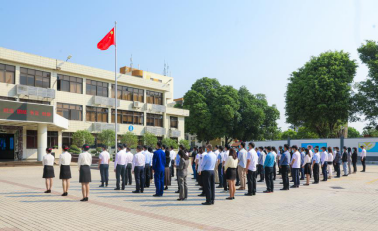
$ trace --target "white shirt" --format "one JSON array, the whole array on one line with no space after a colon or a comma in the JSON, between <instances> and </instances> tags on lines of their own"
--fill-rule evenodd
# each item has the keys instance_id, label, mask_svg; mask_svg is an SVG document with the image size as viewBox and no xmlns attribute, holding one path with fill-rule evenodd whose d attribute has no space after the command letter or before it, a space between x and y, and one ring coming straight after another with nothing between
<instances>
[{"instance_id":1,"label":"white shirt","mask_svg":"<svg viewBox=\"0 0 378 231\"><path fill-rule=\"evenodd\" d=\"M134 155L130 152L126 152L126 161L125 165L132 164L134 157Z\"/></svg>"},{"instance_id":2,"label":"white shirt","mask_svg":"<svg viewBox=\"0 0 378 231\"><path fill-rule=\"evenodd\" d=\"M304 159L304 163L302 167L304 167L305 164L310 163L311 163L311 157L309 155L305 155Z\"/></svg>"},{"instance_id":3,"label":"white shirt","mask_svg":"<svg viewBox=\"0 0 378 231\"><path fill-rule=\"evenodd\" d=\"M274 162L278 161L277 160L277 153L273 151L272 150L272 154L274 155Z\"/></svg>"},{"instance_id":4,"label":"white shirt","mask_svg":"<svg viewBox=\"0 0 378 231\"><path fill-rule=\"evenodd\" d=\"M360 155L362 159L363 157L365 160L366 154L366 150L364 149L363 148Z\"/></svg>"},{"instance_id":5,"label":"white shirt","mask_svg":"<svg viewBox=\"0 0 378 231\"><path fill-rule=\"evenodd\" d=\"M293 154L292 159L293 160L294 160L292 167L293 168L300 168L301 161L301 157L299 152L297 151Z\"/></svg>"},{"instance_id":6,"label":"white shirt","mask_svg":"<svg viewBox=\"0 0 378 231\"><path fill-rule=\"evenodd\" d=\"M198 166L198 171L196 172L201 172L202 170L202 162L206 154L207 156L207 153L206 152L202 152L204 153L200 154Z\"/></svg>"},{"instance_id":7,"label":"white shirt","mask_svg":"<svg viewBox=\"0 0 378 231\"><path fill-rule=\"evenodd\" d=\"M117 165L125 165L126 161L126 154L124 150L121 150L117 152L116 157L115 155L114 167L116 170Z\"/></svg>"},{"instance_id":8,"label":"white shirt","mask_svg":"<svg viewBox=\"0 0 378 231\"><path fill-rule=\"evenodd\" d=\"M328 152L328 162L332 162L333 160L333 155L331 151L329 154Z\"/></svg>"},{"instance_id":9,"label":"white shirt","mask_svg":"<svg viewBox=\"0 0 378 231\"><path fill-rule=\"evenodd\" d=\"M90 154L86 151L84 152L79 155L78 162L78 166L82 165L86 165L91 166L92 162L92 155Z\"/></svg>"},{"instance_id":10,"label":"white shirt","mask_svg":"<svg viewBox=\"0 0 378 231\"><path fill-rule=\"evenodd\" d=\"M213 152L216 156L217 161L218 159L218 157L220 153L218 149L214 152Z\"/></svg>"},{"instance_id":11,"label":"white shirt","mask_svg":"<svg viewBox=\"0 0 378 231\"><path fill-rule=\"evenodd\" d=\"M328 160L328 153L325 151L321 153L321 164L323 165L325 161L326 163Z\"/></svg>"},{"instance_id":12,"label":"white shirt","mask_svg":"<svg viewBox=\"0 0 378 231\"><path fill-rule=\"evenodd\" d=\"M145 164L145 157L143 153L141 152L137 152L139 153L135 154L132 162L132 171L134 171L134 168L137 166L143 166L144 168Z\"/></svg>"},{"instance_id":13,"label":"white shirt","mask_svg":"<svg viewBox=\"0 0 378 231\"><path fill-rule=\"evenodd\" d=\"M170 160L175 160L177 154L176 153L174 150L171 150L170 153Z\"/></svg>"},{"instance_id":14,"label":"white shirt","mask_svg":"<svg viewBox=\"0 0 378 231\"><path fill-rule=\"evenodd\" d=\"M48 166L53 166L54 164L54 159L55 159L53 155L52 156L50 152L49 154L47 154L43 156L43 161L42 159L43 166L47 165Z\"/></svg>"},{"instance_id":15,"label":"white shirt","mask_svg":"<svg viewBox=\"0 0 378 231\"><path fill-rule=\"evenodd\" d=\"M228 150L224 152L222 159L223 163L225 164L225 163L228 158L229 154L229 150Z\"/></svg>"},{"instance_id":16,"label":"white shirt","mask_svg":"<svg viewBox=\"0 0 378 231\"><path fill-rule=\"evenodd\" d=\"M99 158L101 160L101 164L109 164L110 154L106 151L104 151L100 153Z\"/></svg>"},{"instance_id":17,"label":"white shirt","mask_svg":"<svg viewBox=\"0 0 378 231\"><path fill-rule=\"evenodd\" d=\"M312 150L309 150L310 157L312 158L313 157L313 153Z\"/></svg>"},{"instance_id":18,"label":"white shirt","mask_svg":"<svg viewBox=\"0 0 378 231\"><path fill-rule=\"evenodd\" d=\"M60 155L59 161L59 165L70 165L72 156L71 155L69 152L66 151L64 152Z\"/></svg>"},{"instance_id":19,"label":"white shirt","mask_svg":"<svg viewBox=\"0 0 378 231\"><path fill-rule=\"evenodd\" d=\"M247 160L250 160L250 162L248 166L247 165L248 169L248 170L252 171L256 171L256 166L258 161L258 157L256 151L253 149L252 149L248 152L247 156Z\"/></svg>"}]
</instances>

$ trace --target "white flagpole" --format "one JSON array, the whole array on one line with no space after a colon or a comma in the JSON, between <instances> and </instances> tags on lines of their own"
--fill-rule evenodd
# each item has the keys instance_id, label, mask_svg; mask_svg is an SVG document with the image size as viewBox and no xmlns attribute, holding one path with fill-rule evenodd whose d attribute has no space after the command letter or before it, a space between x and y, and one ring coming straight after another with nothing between
<instances>
[{"instance_id":1,"label":"white flagpole","mask_svg":"<svg viewBox=\"0 0 378 231\"><path fill-rule=\"evenodd\" d=\"M116 36L117 38L116 28L117 22L115 21L114 33L115 51L115 154L117 151L117 132L117 115L118 117L117 110L117 45Z\"/></svg>"}]
</instances>

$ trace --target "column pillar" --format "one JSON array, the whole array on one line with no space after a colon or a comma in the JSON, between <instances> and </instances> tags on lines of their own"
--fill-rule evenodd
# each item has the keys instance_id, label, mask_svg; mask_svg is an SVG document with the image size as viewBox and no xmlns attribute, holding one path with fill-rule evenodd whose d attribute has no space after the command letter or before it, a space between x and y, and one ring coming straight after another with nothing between
<instances>
[{"instance_id":1,"label":"column pillar","mask_svg":"<svg viewBox=\"0 0 378 231\"><path fill-rule=\"evenodd\" d=\"M37 139L38 143L37 156L38 161L42 161L42 158L45 153L46 153L47 143L47 124L38 124Z\"/></svg>"}]
</instances>

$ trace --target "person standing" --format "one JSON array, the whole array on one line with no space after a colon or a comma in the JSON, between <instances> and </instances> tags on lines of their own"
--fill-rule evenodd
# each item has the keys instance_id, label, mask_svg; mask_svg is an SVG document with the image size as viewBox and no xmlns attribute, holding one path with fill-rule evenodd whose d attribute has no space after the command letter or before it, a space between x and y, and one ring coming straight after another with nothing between
<instances>
[{"instance_id":1,"label":"person standing","mask_svg":"<svg viewBox=\"0 0 378 231\"><path fill-rule=\"evenodd\" d=\"M152 162L153 158L153 151L152 147L148 147L148 151L150 155L151 162L150 171L150 178L148 179L149 181L149 185L151 185L151 181L153 180L153 172L152 168L153 168Z\"/></svg>"},{"instance_id":2,"label":"person standing","mask_svg":"<svg viewBox=\"0 0 378 231\"><path fill-rule=\"evenodd\" d=\"M192 156L191 154L192 159L192 163L193 177L192 179L197 180L196 162L196 157L198 148L197 147L196 145L193 149Z\"/></svg>"},{"instance_id":3,"label":"person standing","mask_svg":"<svg viewBox=\"0 0 378 231\"><path fill-rule=\"evenodd\" d=\"M354 175L357 171L357 160L358 158L357 149L355 146L353 149L352 157L353 171Z\"/></svg>"},{"instance_id":4,"label":"person standing","mask_svg":"<svg viewBox=\"0 0 378 231\"><path fill-rule=\"evenodd\" d=\"M277 172L276 169L277 160L278 156L276 148L273 146L272 149L272 154L274 155L274 159L273 174L273 181L277 180L276 179Z\"/></svg>"},{"instance_id":5,"label":"person standing","mask_svg":"<svg viewBox=\"0 0 378 231\"><path fill-rule=\"evenodd\" d=\"M311 175L311 157L310 153L308 149L305 149L305 154L304 161L302 167L304 169L304 173L306 177L306 184L303 185L308 186L311 184L309 184Z\"/></svg>"},{"instance_id":6,"label":"person standing","mask_svg":"<svg viewBox=\"0 0 378 231\"><path fill-rule=\"evenodd\" d=\"M265 159L264 166L265 173L265 177L267 189L264 193L273 193L274 189L273 174L274 159L275 159L274 155L270 146L269 145L266 149L268 153Z\"/></svg>"},{"instance_id":7,"label":"person standing","mask_svg":"<svg viewBox=\"0 0 378 231\"><path fill-rule=\"evenodd\" d=\"M179 185L177 172L178 172L177 166L179 165L180 161L180 157L178 154L175 156L175 160L176 174L177 180L178 190L174 192L176 193L180 193L180 185ZM181 144L179 147L179 150L183 151L186 156L184 148Z\"/></svg>"},{"instance_id":8,"label":"person standing","mask_svg":"<svg viewBox=\"0 0 378 231\"><path fill-rule=\"evenodd\" d=\"M59 178L62 180L62 184L63 192L62 196L67 196L68 194L69 184L70 186L71 171L70 166L72 157L70 153L68 152L69 148L67 145L64 145L63 148L63 152L60 156L59 160L60 170L60 174Z\"/></svg>"},{"instance_id":9,"label":"person standing","mask_svg":"<svg viewBox=\"0 0 378 231\"><path fill-rule=\"evenodd\" d=\"M179 198L176 200L181 201L186 200L188 196L188 190L186 178L187 178L187 169L189 165L189 158L185 153L183 149L185 148L181 145L180 145L178 154L180 158L178 159L180 160L179 165L175 168L177 168L177 174L179 186Z\"/></svg>"},{"instance_id":10,"label":"person standing","mask_svg":"<svg viewBox=\"0 0 378 231\"><path fill-rule=\"evenodd\" d=\"M206 148L205 146L204 146L200 148L200 154L198 164L199 183L200 187L201 187L200 190L202 190L201 194L197 195L200 197L204 197L206 196L204 186L204 176L200 174L203 168L202 163L204 159L205 155L207 155Z\"/></svg>"},{"instance_id":11,"label":"person standing","mask_svg":"<svg viewBox=\"0 0 378 231\"><path fill-rule=\"evenodd\" d=\"M123 147L120 143L118 146L118 151L115 157L114 166L114 171L116 174L116 188L113 190L119 190L121 189L120 182L122 178L122 190L126 189L125 188L126 183L127 179L125 179L125 173L126 157L127 159L125 151L124 152Z\"/></svg>"},{"instance_id":12,"label":"person standing","mask_svg":"<svg viewBox=\"0 0 378 231\"><path fill-rule=\"evenodd\" d=\"M300 151L301 158L301 162L300 175L301 175L300 180L304 180L305 173L304 172L304 161L306 153L305 152L305 148L301 147L300 149L301 153Z\"/></svg>"},{"instance_id":13,"label":"person standing","mask_svg":"<svg viewBox=\"0 0 378 231\"><path fill-rule=\"evenodd\" d=\"M230 200L236 199L235 198L235 190L236 192L235 185L236 175L238 164L238 160L237 155L235 150L231 148L229 151L229 156L226 161L225 166L224 166L226 174L225 175L226 178L229 186L229 190L230 196L225 199Z\"/></svg>"},{"instance_id":14,"label":"person standing","mask_svg":"<svg viewBox=\"0 0 378 231\"><path fill-rule=\"evenodd\" d=\"M361 146L362 151L361 152L361 161L363 168L364 169L360 172L365 172L366 168L366 151L364 146Z\"/></svg>"},{"instance_id":15,"label":"person standing","mask_svg":"<svg viewBox=\"0 0 378 231\"><path fill-rule=\"evenodd\" d=\"M150 151L149 153L148 148L145 144L145 146L143 146L143 152L142 152L145 157L145 165L144 170L145 174L144 187L149 188L150 184L151 174L151 169L152 157Z\"/></svg>"},{"instance_id":16,"label":"person standing","mask_svg":"<svg viewBox=\"0 0 378 231\"><path fill-rule=\"evenodd\" d=\"M315 154L313 154L312 161L312 168L314 177L314 181L313 184L318 184L319 182L319 170L320 156L318 148L315 148Z\"/></svg>"},{"instance_id":17,"label":"person standing","mask_svg":"<svg viewBox=\"0 0 378 231\"><path fill-rule=\"evenodd\" d=\"M132 185L132 163L134 156L131 152L130 148L127 148L126 144L123 145L124 149L124 153L126 153L125 171L125 181L126 185Z\"/></svg>"},{"instance_id":18,"label":"person standing","mask_svg":"<svg viewBox=\"0 0 378 231\"><path fill-rule=\"evenodd\" d=\"M328 153L326 151L326 147L322 147L321 149L322 149L321 157L320 161L321 159L321 164L322 168L323 180L321 181L327 181L328 177L327 175L328 161Z\"/></svg>"},{"instance_id":19,"label":"person standing","mask_svg":"<svg viewBox=\"0 0 378 231\"><path fill-rule=\"evenodd\" d=\"M82 191L83 199L79 201L84 201L82 202L88 201L89 193L89 184L91 181L91 174L90 167L92 163L92 156L89 152L88 154L89 146L89 145L84 144L82 150L83 148L83 153L80 154L78 159L79 173L79 181L82 185Z\"/></svg>"},{"instance_id":20,"label":"person standing","mask_svg":"<svg viewBox=\"0 0 378 231\"><path fill-rule=\"evenodd\" d=\"M164 153L165 151L165 170L164 183L165 187L164 190L168 190L168 186L171 186L171 169L172 161L170 153L168 149L165 145L162 146Z\"/></svg>"},{"instance_id":21,"label":"person standing","mask_svg":"<svg viewBox=\"0 0 378 231\"><path fill-rule=\"evenodd\" d=\"M280 166L283 182L283 188L279 190L289 190L289 175L290 167L289 167L291 156L289 150L289 145L287 144L285 144L283 153L281 154L280 161Z\"/></svg>"},{"instance_id":22,"label":"person standing","mask_svg":"<svg viewBox=\"0 0 378 231\"><path fill-rule=\"evenodd\" d=\"M264 182L264 166L265 158L265 154L262 147L259 147L260 154L258 160L258 174L260 174L260 180L257 182Z\"/></svg>"},{"instance_id":23,"label":"person standing","mask_svg":"<svg viewBox=\"0 0 378 231\"><path fill-rule=\"evenodd\" d=\"M46 191L43 193L51 193L51 189L53 184L53 178L55 177L54 170L54 166L53 168L55 158L54 157L52 154L51 156L52 148L46 148L46 155L43 156L42 163L44 168L43 169L43 178L45 178Z\"/></svg>"},{"instance_id":24,"label":"person standing","mask_svg":"<svg viewBox=\"0 0 378 231\"><path fill-rule=\"evenodd\" d=\"M327 163L328 171L328 179L331 179L333 174L333 168L332 170L333 164L333 158L334 160L333 152L331 147L328 147L328 159Z\"/></svg>"},{"instance_id":25,"label":"person standing","mask_svg":"<svg viewBox=\"0 0 378 231\"><path fill-rule=\"evenodd\" d=\"M335 151L336 151L335 157L333 161L334 162L335 170L337 174L336 178L340 178L340 168L341 154L339 148L340 147L335 147Z\"/></svg>"},{"instance_id":26,"label":"person standing","mask_svg":"<svg viewBox=\"0 0 378 231\"><path fill-rule=\"evenodd\" d=\"M240 184L240 188L237 189L240 190L245 190L246 188L246 172L247 156L247 152L245 149L245 142L241 142L240 145L240 150L238 154L238 161L239 159L238 168L238 172Z\"/></svg>"},{"instance_id":27,"label":"person standing","mask_svg":"<svg viewBox=\"0 0 378 231\"><path fill-rule=\"evenodd\" d=\"M215 169L214 167L215 180L215 184L219 184L219 180L218 167L219 163L218 165L218 161L217 162L216 160ZM216 145L214 150L213 151L214 155L215 153L216 159L217 160L218 160L219 153L220 154L218 145Z\"/></svg>"},{"instance_id":28,"label":"person standing","mask_svg":"<svg viewBox=\"0 0 378 231\"><path fill-rule=\"evenodd\" d=\"M342 176L348 176L348 154L347 149L345 146L343 149L342 159L343 167L344 175Z\"/></svg>"},{"instance_id":29,"label":"person standing","mask_svg":"<svg viewBox=\"0 0 378 231\"><path fill-rule=\"evenodd\" d=\"M99 156L98 168L100 171L101 180L101 184L99 187L109 186L108 185L109 167L110 159L110 155L106 149L106 147L104 146L102 146L102 151Z\"/></svg>"},{"instance_id":30,"label":"person standing","mask_svg":"<svg viewBox=\"0 0 378 231\"><path fill-rule=\"evenodd\" d=\"M347 153L348 169L348 174L352 174L351 164L352 162L352 149L349 147L348 146Z\"/></svg>"},{"instance_id":31,"label":"person standing","mask_svg":"<svg viewBox=\"0 0 378 231\"><path fill-rule=\"evenodd\" d=\"M157 142L156 149L153 156L152 166L154 173L155 182L156 192L153 196L155 197L159 197L163 196L164 179L164 175L166 160L165 153L161 148L161 142Z\"/></svg>"},{"instance_id":32,"label":"person standing","mask_svg":"<svg viewBox=\"0 0 378 231\"><path fill-rule=\"evenodd\" d=\"M132 164L132 171L134 174L136 185L136 190L134 191L131 192L133 193L142 193L144 192L145 176L144 170L146 161L145 159L145 155L142 152L142 146L138 145L137 148L137 152L134 156Z\"/></svg>"},{"instance_id":33,"label":"person standing","mask_svg":"<svg viewBox=\"0 0 378 231\"><path fill-rule=\"evenodd\" d=\"M216 187L219 188L223 188L223 166L222 168L223 164L222 159L224 154L223 149L223 147L221 146L219 146L218 149L219 154L217 158L218 168L218 172L219 186Z\"/></svg>"},{"instance_id":34,"label":"person standing","mask_svg":"<svg viewBox=\"0 0 378 231\"><path fill-rule=\"evenodd\" d=\"M223 170L222 168L223 176L223 186L224 190L221 192L227 193L228 189L228 185L226 177L226 171L224 167L229 155L230 146L228 144L226 145L225 146L222 158L222 162Z\"/></svg>"},{"instance_id":35,"label":"person standing","mask_svg":"<svg viewBox=\"0 0 378 231\"><path fill-rule=\"evenodd\" d=\"M257 178L256 171L256 166L258 161L258 157L256 151L254 150L255 146L256 145L252 142L250 142L249 145L249 150L247 156L247 160L246 169L248 185L248 193L245 194L245 196L252 196L256 195L256 176Z\"/></svg>"},{"instance_id":36,"label":"person standing","mask_svg":"<svg viewBox=\"0 0 378 231\"><path fill-rule=\"evenodd\" d=\"M293 152L291 164L292 171L294 183L294 185L290 187L293 188L299 188L300 182L299 175L301 160L301 155L298 150L298 147L295 145L293 145L292 148Z\"/></svg>"},{"instance_id":37,"label":"person standing","mask_svg":"<svg viewBox=\"0 0 378 231\"><path fill-rule=\"evenodd\" d=\"M203 160L201 164L201 169L200 173L203 177L203 188L205 192L206 198L206 202L202 203L204 205L212 205L214 204L215 196L215 181L214 170L215 166L216 158L215 154L212 151L212 145L208 144L205 151L210 151L204 155Z\"/></svg>"},{"instance_id":38,"label":"person standing","mask_svg":"<svg viewBox=\"0 0 378 231\"><path fill-rule=\"evenodd\" d=\"M168 150L170 154L171 165L170 163L170 176L173 177L174 177L174 174L175 170L174 172L175 168L174 170L175 165L176 153L174 150L173 146L172 146L165 148L170 150Z\"/></svg>"}]
</instances>

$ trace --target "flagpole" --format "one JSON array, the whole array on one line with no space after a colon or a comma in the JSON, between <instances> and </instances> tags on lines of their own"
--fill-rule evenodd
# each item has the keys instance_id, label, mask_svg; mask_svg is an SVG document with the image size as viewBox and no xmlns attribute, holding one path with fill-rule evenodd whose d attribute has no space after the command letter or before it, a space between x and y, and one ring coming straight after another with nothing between
<instances>
[{"instance_id":1,"label":"flagpole","mask_svg":"<svg viewBox=\"0 0 378 231\"><path fill-rule=\"evenodd\" d=\"M115 154L117 151L117 143L118 145L117 138L117 116L118 118L117 109L117 75L117 45L116 36L117 38L116 27L117 23L115 20L114 34L115 52Z\"/></svg>"}]
</instances>

